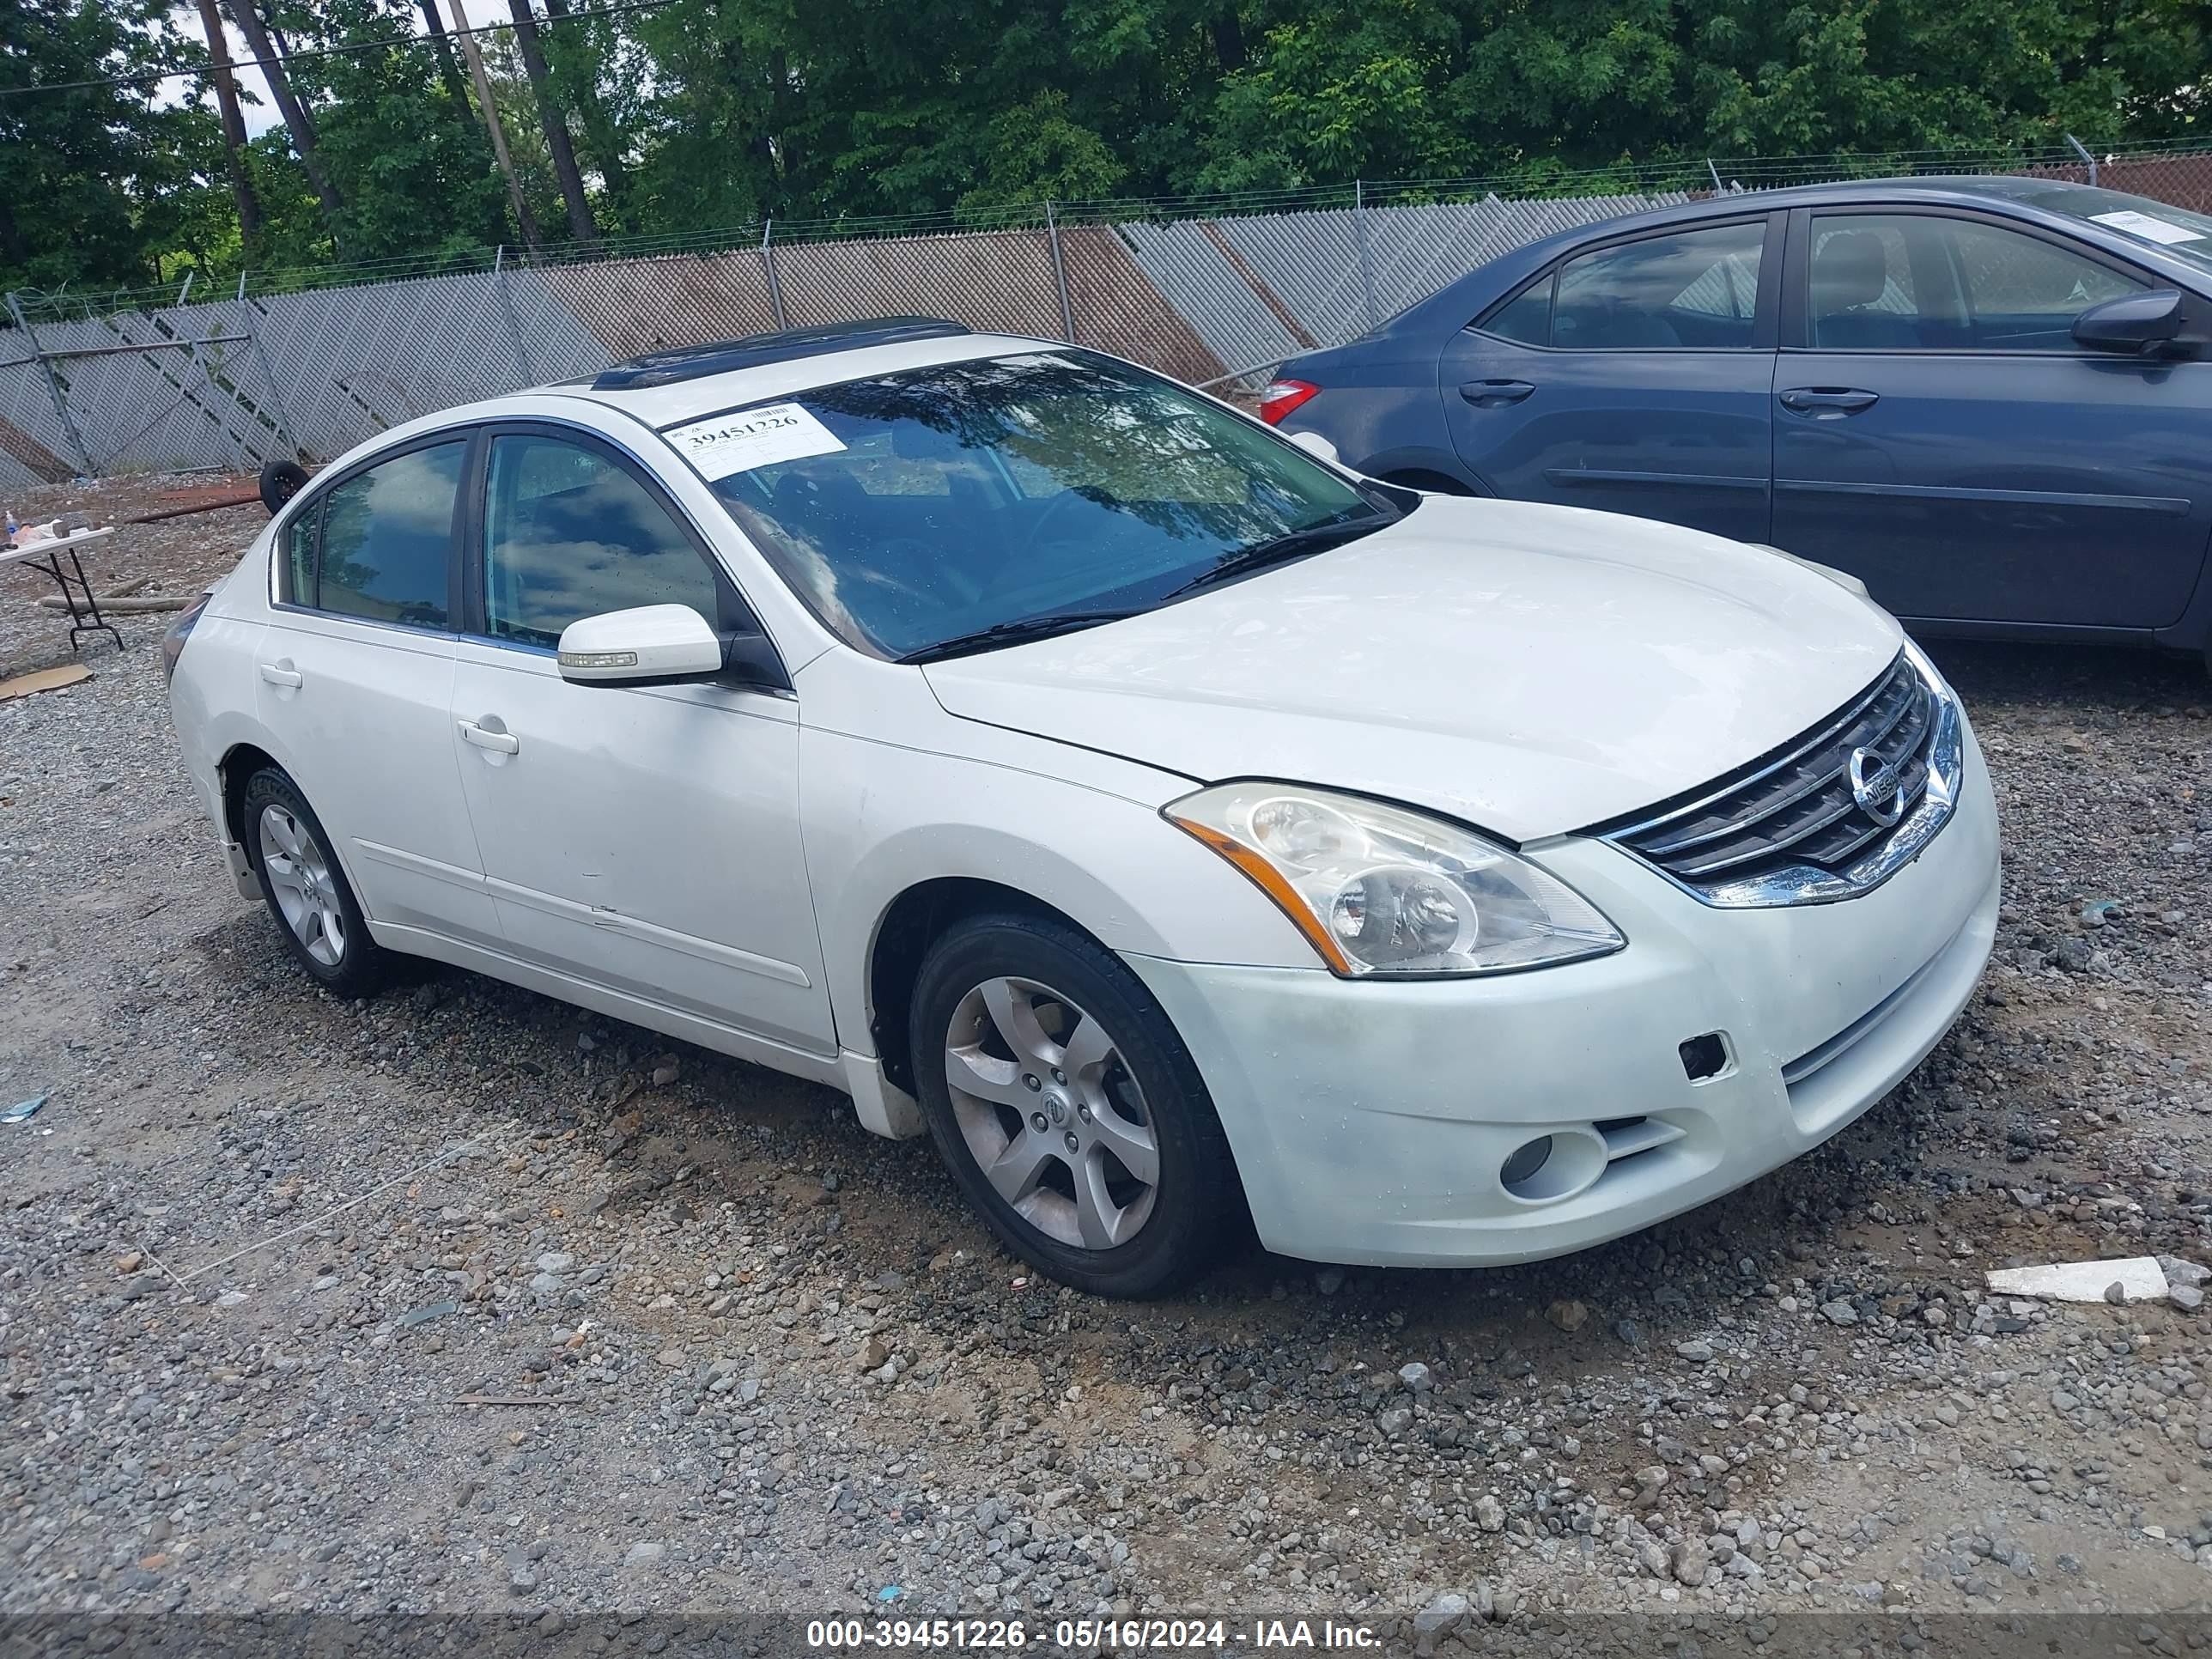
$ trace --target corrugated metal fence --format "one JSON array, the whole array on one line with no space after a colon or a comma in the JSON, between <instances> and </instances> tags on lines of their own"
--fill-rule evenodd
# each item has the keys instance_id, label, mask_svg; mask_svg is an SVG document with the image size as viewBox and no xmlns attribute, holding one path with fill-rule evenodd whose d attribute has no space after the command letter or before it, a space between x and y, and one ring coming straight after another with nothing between
<instances>
[{"instance_id":1,"label":"corrugated metal fence","mask_svg":"<svg viewBox=\"0 0 2212 1659\"><path fill-rule=\"evenodd\" d=\"M273 456L326 459L387 426L472 399L582 374L653 348L875 315L919 313L1093 345L1202 383L1353 337L1494 256L1560 229L1686 199L1743 176L1753 187L1868 170L1868 158L1799 161L1652 171L1645 190L1510 199L1492 191L1432 185L1053 210L985 228L914 231L911 224L769 228L640 253L514 263L503 250L477 270L326 286L276 276L213 299L11 295L0 327L0 486L136 471L257 467ZM2212 152L2108 157L2099 182L2185 205L2212 204ZM2083 179L2088 166L2014 162L2000 169ZM1893 172L1972 171L1923 158L1882 158Z\"/></svg>"}]
</instances>

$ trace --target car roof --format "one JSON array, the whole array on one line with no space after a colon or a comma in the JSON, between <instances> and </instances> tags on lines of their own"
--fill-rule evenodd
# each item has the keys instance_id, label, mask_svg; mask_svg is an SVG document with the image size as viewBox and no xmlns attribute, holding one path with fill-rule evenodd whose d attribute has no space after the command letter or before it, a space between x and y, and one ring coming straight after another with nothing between
<instances>
[{"instance_id":1,"label":"car roof","mask_svg":"<svg viewBox=\"0 0 2212 1659\"><path fill-rule=\"evenodd\" d=\"M1425 334L1437 328L1455 332L1472 314L1547 264L1565 250L1619 234L1713 220L1752 217L1789 209L1850 204L1994 208L2015 218L2038 222L2167 274L2182 285L2203 289L2204 278L2158 249L2090 221L2085 212L2064 214L2052 202L2077 191L2086 201L2123 202L2132 198L2093 186L2041 176L1912 175L1850 180L1728 193L1573 226L1494 257L1386 321L1364 339L1389 340ZM1323 350L1357 350L1364 341Z\"/></svg>"},{"instance_id":2,"label":"car roof","mask_svg":"<svg viewBox=\"0 0 2212 1659\"><path fill-rule=\"evenodd\" d=\"M2089 190L2088 186L2045 178L1976 174L1924 174L1831 181L1759 191L1736 191L1686 204L1688 209L1726 212L1754 204L1782 208L1864 200L1870 196L1888 201L1924 200L1963 203L1990 196L2021 198L2051 190Z\"/></svg>"},{"instance_id":3,"label":"car roof","mask_svg":"<svg viewBox=\"0 0 2212 1659\"><path fill-rule=\"evenodd\" d=\"M629 360L594 375L539 388L537 392L574 398L615 409L658 430L767 399L884 374L1024 350L1064 347L1066 343L1018 335L975 331L935 319L901 318L752 337Z\"/></svg>"},{"instance_id":4,"label":"car roof","mask_svg":"<svg viewBox=\"0 0 2212 1659\"><path fill-rule=\"evenodd\" d=\"M301 490L296 500L319 492L321 480L343 476L391 452L445 432L503 420L544 417L549 398L587 406L574 412L581 424L605 431L632 421L660 433L694 420L822 387L909 369L1012 354L1071 349L1067 341L1007 333L971 331L949 323L925 331L906 326L927 319L889 319L887 331L863 322L837 331L853 337L834 339L818 349L761 350L763 336L697 348L697 354L710 355L741 349L750 356L743 366L729 369L710 362L708 373L687 378L617 376L615 385L598 385L609 371L520 390L419 416L384 430L345 452L318 474L318 491ZM635 377L653 380L655 384L629 384ZM610 422L608 413L627 418Z\"/></svg>"},{"instance_id":5,"label":"car roof","mask_svg":"<svg viewBox=\"0 0 2212 1659\"><path fill-rule=\"evenodd\" d=\"M1960 175L1898 177L1848 180L1753 191L1737 191L1571 228L1515 252L1554 248L1616 229L1755 215L1795 208L1868 204L1975 206L1997 200L2033 213L2044 211L2032 199L2047 192L2076 191L2092 194L2088 186L2046 179Z\"/></svg>"}]
</instances>

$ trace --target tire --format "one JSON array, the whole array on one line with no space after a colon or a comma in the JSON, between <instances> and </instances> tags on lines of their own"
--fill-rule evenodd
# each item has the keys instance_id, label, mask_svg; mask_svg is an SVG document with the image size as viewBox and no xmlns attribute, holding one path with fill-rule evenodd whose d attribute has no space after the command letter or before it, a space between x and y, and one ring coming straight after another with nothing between
<instances>
[{"instance_id":1,"label":"tire","mask_svg":"<svg viewBox=\"0 0 2212 1659\"><path fill-rule=\"evenodd\" d=\"M341 998L368 997L394 978L398 958L371 939L360 905L340 866L330 853L330 836L288 775L266 767L249 778L242 799L244 841L269 911L296 962L318 983Z\"/></svg>"},{"instance_id":2,"label":"tire","mask_svg":"<svg viewBox=\"0 0 2212 1659\"><path fill-rule=\"evenodd\" d=\"M1213 1261L1244 1205L1232 1157L1195 1064L1164 1012L1124 964L1083 933L1056 921L1009 913L963 919L932 944L921 964L909 1013L909 1037L920 1097L938 1149L962 1190L1007 1249L1048 1276L1087 1293L1131 1299L1158 1296L1184 1283Z\"/></svg>"},{"instance_id":3,"label":"tire","mask_svg":"<svg viewBox=\"0 0 2212 1659\"><path fill-rule=\"evenodd\" d=\"M258 489L264 505L272 516L308 481L308 473L294 460L279 459L265 462L258 475Z\"/></svg>"}]
</instances>

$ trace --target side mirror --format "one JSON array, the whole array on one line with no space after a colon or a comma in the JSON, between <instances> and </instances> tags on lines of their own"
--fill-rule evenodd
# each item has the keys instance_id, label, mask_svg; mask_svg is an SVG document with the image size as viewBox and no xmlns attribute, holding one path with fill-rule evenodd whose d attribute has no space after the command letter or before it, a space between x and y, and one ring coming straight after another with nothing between
<instances>
[{"instance_id":1,"label":"side mirror","mask_svg":"<svg viewBox=\"0 0 2212 1659\"><path fill-rule=\"evenodd\" d=\"M1289 441L1294 445L1328 464L1340 467L1344 465L1338 450L1331 441L1321 434L1308 430L1289 434Z\"/></svg>"},{"instance_id":2,"label":"side mirror","mask_svg":"<svg viewBox=\"0 0 2212 1659\"><path fill-rule=\"evenodd\" d=\"M684 605L665 604L608 612L579 619L563 630L559 643L557 663L562 678L582 684L635 684L706 678L722 672L725 664L724 642L700 612Z\"/></svg>"},{"instance_id":3,"label":"side mirror","mask_svg":"<svg viewBox=\"0 0 2212 1659\"><path fill-rule=\"evenodd\" d=\"M2177 339L2183 329L2183 296L2177 290L2163 289L2129 295L2091 307L2075 318L2071 332L2075 343L2089 349L2151 356Z\"/></svg>"}]
</instances>

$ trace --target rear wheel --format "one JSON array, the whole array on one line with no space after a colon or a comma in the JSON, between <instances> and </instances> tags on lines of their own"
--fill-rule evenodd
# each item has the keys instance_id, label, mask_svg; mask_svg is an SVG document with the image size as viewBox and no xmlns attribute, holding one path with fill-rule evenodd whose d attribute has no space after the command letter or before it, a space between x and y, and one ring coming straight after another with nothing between
<instances>
[{"instance_id":1,"label":"rear wheel","mask_svg":"<svg viewBox=\"0 0 2212 1659\"><path fill-rule=\"evenodd\" d=\"M1000 1238L1019 1256L1057 1279L1091 1293L1123 1297L1158 1295L1183 1282L1211 1262L1241 1204L1233 1162L1196 1066L1163 1011L1118 959L1072 927L1043 919L1002 914L963 921L933 945L921 967L911 1012L911 1042L920 1094L937 1146L958 1183Z\"/></svg>"},{"instance_id":2,"label":"rear wheel","mask_svg":"<svg viewBox=\"0 0 2212 1659\"><path fill-rule=\"evenodd\" d=\"M296 962L319 983L342 997L364 996L383 988L392 978L397 959L370 939L362 912L341 867L331 853L328 836L292 781L283 771L268 767L249 779L242 799L246 845L270 914L277 922Z\"/></svg>"}]
</instances>

